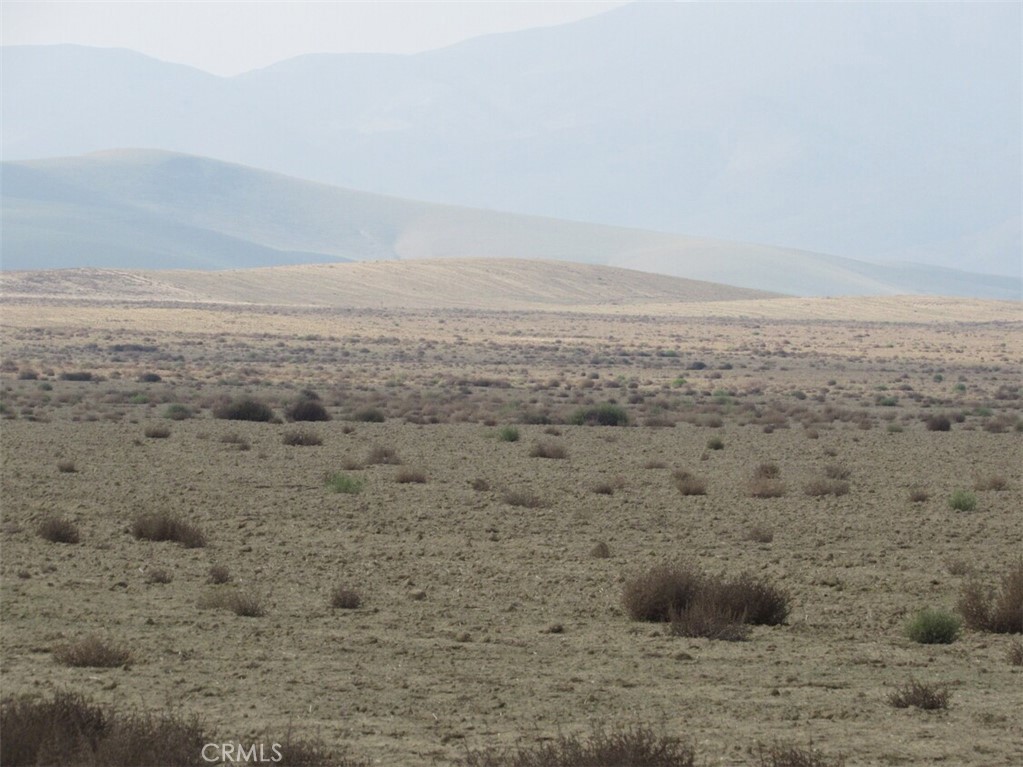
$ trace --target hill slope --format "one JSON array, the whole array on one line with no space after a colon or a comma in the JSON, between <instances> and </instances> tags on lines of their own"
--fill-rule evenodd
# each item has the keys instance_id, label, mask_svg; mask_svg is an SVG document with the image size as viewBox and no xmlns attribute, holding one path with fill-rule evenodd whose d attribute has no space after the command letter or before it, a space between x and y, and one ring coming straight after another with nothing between
<instances>
[{"instance_id":1,"label":"hill slope","mask_svg":"<svg viewBox=\"0 0 1023 767\"><path fill-rule=\"evenodd\" d=\"M6 272L0 278L5 298L60 299L74 298L95 301L165 301L344 308L430 309L455 308L520 310L616 307L640 309L644 306L715 301L758 300L775 298L770 293L609 267L574 263L504 259L439 259L415 261L307 265L223 271L131 271L84 269Z\"/></svg>"},{"instance_id":2,"label":"hill slope","mask_svg":"<svg viewBox=\"0 0 1023 767\"><path fill-rule=\"evenodd\" d=\"M416 199L752 242L764 242L876 261L910 260L1019 276L1021 134L1020 3L652 3L640 2L571 24L480 38L416 56L313 54L229 79L125 51L64 46L3 48L2 139L6 159L69 155L124 146L151 147L215 157L333 184Z\"/></svg>"},{"instance_id":3,"label":"hill slope","mask_svg":"<svg viewBox=\"0 0 1023 767\"><path fill-rule=\"evenodd\" d=\"M917 267L904 270L824 254L419 202L337 188L214 160L153 150L120 150L73 158L3 163L3 269L90 267L121 269L222 269L333 261L441 258L525 258L595 263L774 292L804 295L850 295L920 293L1013 299L1020 296L1020 280Z\"/></svg>"}]
</instances>

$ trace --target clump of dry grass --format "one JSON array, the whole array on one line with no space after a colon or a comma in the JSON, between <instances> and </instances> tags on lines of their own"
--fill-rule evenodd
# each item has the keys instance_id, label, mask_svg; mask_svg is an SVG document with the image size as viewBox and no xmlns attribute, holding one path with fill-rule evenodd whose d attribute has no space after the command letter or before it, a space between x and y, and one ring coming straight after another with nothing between
<instances>
[{"instance_id":1,"label":"clump of dry grass","mask_svg":"<svg viewBox=\"0 0 1023 767\"><path fill-rule=\"evenodd\" d=\"M465 767L692 767L696 764L694 749L681 740L656 733L647 727L636 726L607 731L597 730L589 738L563 735L552 741L546 741L530 746L519 746L513 749L491 749L469 752L460 763Z\"/></svg>"},{"instance_id":2,"label":"clump of dry grass","mask_svg":"<svg viewBox=\"0 0 1023 767\"><path fill-rule=\"evenodd\" d=\"M172 574L167 570L163 568L155 568L147 571L145 577L145 582L152 584L164 585L172 582L173 578Z\"/></svg>"},{"instance_id":3,"label":"clump of dry grass","mask_svg":"<svg viewBox=\"0 0 1023 767\"><path fill-rule=\"evenodd\" d=\"M121 667L131 664L133 657L129 649L121 645L111 643L96 635L89 635L74 642L63 644L54 649L53 654L54 659L58 664L74 667L107 668Z\"/></svg>"},{"instance_id":4,"label":"clump of dry grass","mask_svg":"<svg viewBox=\"0 0 1023 767\"><path fill-rule=\"evenodd\" d=\"M790 745L775 744L769 747L758 745L757 755L759 762L758 767L844 767L846 761L840 756L830 758L825 756L812 747L806 748Z\"/></svg>"},{"instance_id":5,"label":"clump of dry grass","mask_svg":"<svg viewBox=\"0 0 1023 767\"><path fill-rule=\"evenodd\" d=\"M332 608L339 609L358 609L362 604L362 598L360 594L354 590L343 586L337 586L331 593L330 603Z\"/></svg>"},{"instance_id":6,"label":"clump of dry grass","mask_svg":"<svg viewBox=\"0 0 1023 767\"><path fill-rule=\"evenodd\" d=\"M508 489L503 493L502 498L505 503L512 506L527 508L541 508L544 504L542 500L534 494L523 490Z\"/></svg>"},{"instance_id":7,"label":"clump of dry grass","mask_svg":"<svg viewBox=\"0 0 1023 767\"><path fill-rule=\"evenodd\" d=\"M317 446L322 445L323 439L316 433L307 429L295 429L285 432L282 438L283 444L289 446Z\"/></svg>"},{"instance_id":8,"label":"clump of dry grass","mask_svg":"<svg viewBox=\"0 0 1023 767\"><path fill-rule=\"evenodd\" d=\"M705 479L692 474L686 470L679 469L673 472L673 478L676 487L682 495L686 496L705 495L707 491L707 483Z\"/></svg>"},{"instance_id":9,"label":"clump of dry grass","mask_svg":"<svg viewBox=\"0 0 1023 767\"><path fill-rule=\"evenodd\" d=\"M749 496L756 498L773 498L785 496L786 486L780 479L772 478L756 478L749 484Z\"/></svg>"},{"instance_id":10,"label":"clump of dry grass","mask_svg":"<svg viewBox=\"0 0 1023 767\"><path fill-rule=\"evenodd\" d=\"M219 564L214 564L209 568L208 575L209 582L215 584L224 584L228 583L232 580L229 570L225 565Z\"/></svg>"},{"instance_id":11,"label":"clump of dry grass","mask_svg":"<svg viewBox=\"0 0 1023 767\"><path fill-rule=\"evenodd\" d=\"M602 495L613 495L616 491L625 487L626 483L625 478L620 476L609 480L604 480L594 485L592 489L594 493Z\"/></svg>"},{"instance_id":12,"label":"clump of dry grass","mask_svg":"<svg viewBox=\"0 0 1023 767\"><path fill-rule=\"evenodd\" d=\"M815 497L820 497L828 495L839 496L846 495L849 491L849 483L842 480L819 478L811 481L804 486L804 491L808 496Z\"/></svg>"},{"instance_id":13,"label":"clump of dry grass","mask_svg":"<svg viewBox=\"0 0 1023 767\"><path fill-rule=\"evenodd\" d=\"M47 516L40 524L38 528L38 534L45 539L54 543L77 544L80 540L80 534L77 525L72 521L62 517L52 516Z\"/></svg>"},{"instance_id":14,"label":"clump of dry grass","mask_svg":"<svg viewBox=\"0 0 1023 767\"><path fill-rule=\"evenodd\" d=\"M851 475L851 471L845 466L838 464L829 464L824 469L824 476L833 480L847 480Z\"/></svg>"},{"instance_id":15,"label":"clump of dry grass","mask_svg":"<svg viewBox=\"0 0 1023 767\"><path fill-rule=\"evenodd\" d=\"M689 565L659 565L640 573L625 581L622 600L627 612L635 620L672 622L672 633L683 636L700 636L733 640L745 638L746 633L740 624L775 625L783 623L788 615L788 595L771 584L745 573L732 580L709 576Z\"/></svg>"},{"instance_id":16,"label":"clump of dry grass","mask_svg":"<svg viewBox=\"0 0 1023 767\"><path fill-rule=\"evenodd\" d=\"M975 480L974 485L974 489L978 491L1003 491L1007 489L1008 485L1008 481L1004 476L995 474L995 475L978 476Z\"/></svg>"},{"instance_id":17,"label":"clump of dry grass","mask_svg":"<svg viewBox=\"0 0 1023 767\"><path fill-rule=\"evenodd\" d=\"M401 464L401 460L396 451L392 448L384 446L374 446L368 454L365 463L368 465L374 465L387 464L394 465Z\"/></svg>"},{"instance_id":18,"label":"clump of dry grass","mask_svg":"<svg viewBox=\"0 0 1023 767\"><path fill-rule=\"evenodd\" d=\"M643 467L645 469L651 470L652 469L664 469L668 467L667 462L659 459L651 459L644 462Z\"/></svg>"},{"instance_id":19,"label":"clump of dry grass","mask_svg":"<svg viewBox=\"0 0 1023 767\"><path fill-rule=\"evenodd\" d=\"M746 535L747 539L757 543L765 544L773 542L774 537L773 530L768 526L761 524L756 524L749 528Z\"/></svg>"},{"instance_id":20,"label":"clump of dry grass","mask_svg":"<svg viewBox=\"0 0 1023 767\"><path fill-rule=\"evenodd\" d=\"M988 588L975 579L963 585L957 607L968 627L975 630L1006 634L1023 633L1023 558L1020 558L1003 577L999 590Z\"/></svg>"},{"instance_id":21,"label":"clump of dry grass","mask_svg":"<svg viewBox=\"0 0 1023 767\"><path fill-rule=\"evenodd\" d=\"M134 521L131 528L132 535L137 539L148 540L157 542L168 541L176 542L187 548L203 548L206 544L206 537L199 528L168 512L152 512L139 515Z\"/></svg>"},{"instance_id":22,"label":"clump of dry grass","mask_svg":"<svg viewBox=\"0 0 1023 767\"><path fill-rule=\"evenodd\" d=\"M924 683L911 679L908 683L897 689L888 695L888 702L892 707L899 708L917 707L923 710L937 710L947 708L951 697L950 691L944 686Z\"/></svg>"},{"instance_id":23,"label":"clump of dry grass","mask_svg":"<svg viewBox=\"0 0 1023 767\"><path fill-rule=\"evenodd\" d=\"M909 495L910 502L919 503L926 502L930 497L928 492L924 489L920 487L912 488Z\"/></svg>"},{"instance_id":24,"label":"clump of dry grass","mask_svg":"<svg viewBox=\"0 0 1023 767\"><path fill-rule=\"evenodd\" d=\"M77 469L74 461L70 460L62 460L57 463L58 472L63 473L76 473Z\"/></svg>"},{"instance_id":25,"label":"clump of dry grass","mask_svg":"<svg viewBox=\"0 0 1023 767\"><path fill-rule=\"evenodd\" d=\"M1006 653L1006 657L1011 666L1023 666L1023 643L1019 640L1014 640L1009 646Z\"/></svg>"},{"instance_id":26,"label":"clump of dry grass","mask_svg":"<svg viewBox=\"0 0 1023 767\"><path fill-rule=\"evenodd\" d=\"M267 614L263 598L256 593L243 591L230 585L214 587L201 596L198 605L200 609L226 609L242 617L261 617Z\"/></svg>"},{"instance_id":27,"label":"clump of dry grass","mask_svg":"<svg viewBox=\"0 0 1023 767\"><path fill-rule=\"evenodd\" d=\"M427 483L427 476L424 471L408 468L404 468L399 470L395 477L395 482L402 484L423 484Z\"/></svg>"},{"instance_id":28,"label":"clump of dry grass","mask_svg":"<svg viewBox=\"0 0 1023 767\"><path fill-rule=\"evenodd\" d=\"M169 427L162 425L149 425L144 430L144 434L147 438L156 439L165 439L169 437L171 433L171 431Z\"/></svg>"},{"instance_id":29,"label":"clump of dry grass","mask_svg":"<svg viewBox=\"0 0 1023 767\"><path fill-rule=\"evenodd\" d=\"M754 479L776 479L780 477L780 469L775 463L765 462L759 464L754 471Z\"/></svg>"},{"instance_id":30,"label":"clump of dry grass","mask_svg":"<svg viewBox=\"0 0 1023 767\"><path fill-rule=\"evenodd\" d=\"M563 445L550 441L545 442L538 442L534 443L529 452L529 457L535 457L551 459L566 459L568 456L568 451Z\"/></svg>"}]
</instances>

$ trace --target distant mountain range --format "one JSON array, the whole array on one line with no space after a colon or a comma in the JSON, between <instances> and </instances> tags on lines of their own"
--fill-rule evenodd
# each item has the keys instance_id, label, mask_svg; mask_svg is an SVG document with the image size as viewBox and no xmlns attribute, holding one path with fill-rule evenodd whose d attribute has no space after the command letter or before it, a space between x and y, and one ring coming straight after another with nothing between
<instances>
[{"instance_id":1,"label":"distant mountain range","mask_svg":"<svg viewBox=\"0 0 1023 767\"><path fill-rule=\"evenodd\" d=\"M908 293L1014 299L1020 297L1020 280L923 266L894 267L810 252L412 201L334 187L210 159L153 150L120 150L78 157L2 163L2 268L8 270L90 267L121 269L232 269L321 262L447 258L483 258L556 260L613 266L776 293L803 295L884 295Z\"/></svg>"},{"instance_id":2,"label":"distant mountain range","mask_svg":"<svg viewBox=\"0 0 1023 767\"><path fill-rule=\"evenodd\" d=\"M64 46L3 48L0 134L5 161L75 155L120 147L150 147L216 158L351 188L441 203L796 248L879 262L914 262L1019 278L1021 269L1021 3L684 3L640 2L567 25L484 37L418 55L312 55L227 79L126 51ZM167 256L170 241L193 238L195 252L249 250L254 239L273 249L262 257L300 259L322 247L232 231L214 237L195 219L191 229L167 228L144 245ZM958 279L907 266L889 268L881 283L921 278L914 290L930 292ZM376 253L385 257L395 238L372 230L350 255L363 258L372 235L382 238ZM106 224L152 233L155 221L131 218ZM86 239L87 227L72 220L66 226ZM867 287L878 278L873 267L860 276ZM661 269L662 261L650 255L644 264ZM816 289L810 280L798 292Z\"/></svg>"}]
</instances>

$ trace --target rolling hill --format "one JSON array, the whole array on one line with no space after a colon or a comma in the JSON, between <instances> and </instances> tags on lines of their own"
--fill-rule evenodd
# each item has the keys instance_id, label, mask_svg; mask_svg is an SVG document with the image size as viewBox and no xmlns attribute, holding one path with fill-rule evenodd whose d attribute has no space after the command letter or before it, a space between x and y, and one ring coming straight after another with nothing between
<instances>
[{"instance_id":1,"label":"rolling hill","mask_svg":"<svg viewBox=\"0 0 1023 767\"><path fill-rule=\"evenodd\" d=\"M909 293L1013 299L1020 296L1020 280L919 266L896 267L795 250L427 203L338 188L210 159L153 150L121 150L69 158L2 163L2 268L9 270L87 267L118 269L232 269L323 262L441 258L523 258L601 264L778 293L802 295L877 295Z\"/></svg>"},{"instance_id":2,"label":"rolling hill","mask_svg":"<svg viewBox=\"0 0 1023 767\"><path fill-rule=\"evenodd\" d=\"M328 54L303 56L227 79L123 50L62 46L3 47L0 135L6 160L75 155L118 147L150 147L222 159L344 187L441 203L789 247L887 263L908 261L1020 277L1021 72L1019 3L636 3L569 24L473 39L444 49L413 55Z\"/></svg>"}]
</instances>

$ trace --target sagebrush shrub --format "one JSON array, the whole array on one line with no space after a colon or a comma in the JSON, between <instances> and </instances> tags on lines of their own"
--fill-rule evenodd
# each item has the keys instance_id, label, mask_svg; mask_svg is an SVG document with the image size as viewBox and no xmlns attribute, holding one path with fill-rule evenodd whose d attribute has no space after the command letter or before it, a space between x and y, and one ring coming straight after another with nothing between
<instances>
[{"instance_id":1,"label":"sagebrush shrub","mask_svg":"<svg viewBox=\"0 0 1023 767\"><path fill-rule=\"evenodd\" d=\"M947 416L941 415L935 415L927 418L925 422L926 428L930 431L947 432L951 430L951 421Z\"/></svg>"},{"instance_id":2,"label":"sagebrush shrub","mask_svg":"<svg viewBox=\"0 0 1023 767\"><path fill-rule=\"evenodd\" d=\"M576 425L624 426L628 424L629 420L626 410L620 406L610 403L576 409L569 417L569 423Z\"/></svg>"},{"instance_id":3,"label":"sagebrush shrub","mask_svg":"<svg viewBox=\"0 0 1023 767\"><path fill-rule=\"evenodd\" d=\"M888 696L888 702L892 707L899 708L917 707L923 710L935 710L947 708L951 695L947 687L939 685L923 683L911 679L907 684L897 689Z\"/></svg>"},{"instance_id":4,"label":"sagebrush shrub","mask_svg":"<svg viewBox=\"0 0 1023 767\"><path fill-rule=\"evenodd\" d=\"M906 625L905 632L908 638L915 642L923 644L948 644L954 642L960 633L962 622L957 616L945 611L926 608L916 613Z\"/></svg>"},{"instance_id":5,"label":"sagebrush shrub","mask_svg":"<svg viewBox=\"0 0 1023 767\"><path fill-rule=\"evenodd\" d=\"M361 422L374 423L381 423L387 421L383 412L377 408L364 408L355 412L353 416L353 420Z\"/></svg>"},{"instance_id":6,"label":"sagebrush shrub","mask_svg":"<svg viewBox=\"0 0 1023 767\"><path fill-rule=\"evenodd\" d=\"M622 599L626 611L633 620L660 622L668 622L673 615L684 612L688 607L702 586L703 576L698 570L687 565L659 565L651 568L628 579L625 584Z\"/></svg>"},{"instance_id":7,"label":"sagebrush shrub","mask_svg":"<svg viewBox=\"0 0 1023 767\"><path fill-rule=\"evenodd\" d=\"M717 437L713 437L708 440L706 444L707 449L716 451L724 449L725 446L723 440Z\"/></svg>"},{"instance_id":8,"label":"sagebrush shrub","mask_svg":"<svg viewBox=\"0 0 1023 767\"><path fill-rule=\"evenodd\" d=\"M305 429L296 429L285 432L282 438L283 444L289 446L317 446L322 445L323 440L319 435L312 431Z\"/></svg>"},{"instance_id":9,"label":"sagebrush shrub","mask_svg":"<svg viewBox=\"0 0 1023 767\"><path fill-rule=\"evenodd\" d=\"M186 420L192 417L193 413L190 407L182 404L174 403L166 407L163 414L165 418L172 420Z\"/></svg>"},{"instance_id":10,"label":"sagebrush shrub","mask_svg":"<svg viewBox=\"0 0 1023 767\"><path fill-rule=\"evenodd\" d=\"M131 529L132 535L137 539L149 540L154 542L171 541L176 542L187 548L203 548L206 544L206 537L199 528L168 512L152 512L139 515L133 522Z\"/></svg>"},{"instance_id":11,"label":"sagebrush shrub","mask_svg":"<svg viewBox=\"0 0 1023 767\"><path fill-rule=\"evenodd\" d=\"M132 660L132 654L129 649L124 646L109 642L96 635L90 635L76 641L58 646L53 652L54 660L62 665L77 667L112 668L128 665Z\"/></svg>"},{"instance_id":12,"label":"sagebrush shrub","mask_svg":"<svg viewBox=\"0 0 1023 767\"><path fill-rule=\"evenodd\" d=\"M225 584L231 582L231 577L230 572L227 566L219 564L214 564L209 568L208 575L209 582L215 584Z\"/></svg>"},{"instance_id":13,"label":"sagebrush shrub","mask_svg":"<svg viewBox=\"0 0 1023 767\"><path fill-rule=\"evenodd\" d=\"M320 422L332 420L330 414L318 399L308 398L303 398L289 407L286 411L286 416L290 421L301 422Z\"/></svg>"},{"instance_id":14,"label":"sagebrush shrub","mask_svg":"<svg viewBox=\"0 0 1023 767\"><path fill-rule=\"evenodd\" d=\"M806 748L790 745L775 744L769 747L758 745L757 755L759 760L758 767L844 767L845 762L841 756L830 758L823 755L812 747Z\"/></svg>"},{"instance_id":15,"label":"sagebrush shrub","mask_svg":"<svg viewBox=\"0 0 1023 767\"><path fill-rule=\"evenodd\" d=\"M170 437L171 431L168 427L159 425L149 425L144 430L144 434L147 438L158 439L164 439Z\"/></svg>"},{"instance_id":16,"label":"sagebrush shrub","mask_svg":"<svg viewBox=\"0 0 1023 767\"><path fill-rule=\"evenodd\" d=\"M568 457L568 451L563 445L553 442L538 442L534 443L529 452L529 457L535 457L551 459L564 459Z\"/></svg>"},{"instance_id":17,"label":"sagebrush shrub","mask_svg":"<svg viewBox=\"0 0 1023 767\"><path fill-rule=\"evenodd\" d=\"M342 586L337 586L331 593L331 606L336 609L356 609L360 607L362 603L362 598L359 593L349 588Z\"/></svg>"},{"instance_id":18,"label":"sagebrush shrub","mask_svg":"<svg viewBox=\"0 0 1023 767\"><path fill-rule=\"evenodd\" d=\"M957 511L972 511L976 509L977 503L976 495L966 490L959 489L953 492L948 501L950 508Z\"/></svg>"},{"instance_id":19,"label":"sagebrush shrub","mask_svg":"<svg viewBox=\"0 0 1023 767\"><path fill-rule=\"evenodd\" d=\"M369 452L365 461L367 465L387 464L396 465L401 463L401 459L393 448L382 446L375 446Z\"/></svg>"},{"instance_id":20,"label":"sagebrush shrub","mask_svg":"<svg viewBox=\"0 0 1023 767\"><path fill-rule=\"evenodd\" d=\"M230 585L219 585L211 588L199 598L199 609L226 609L241 617L262 617L267 613L262 596L253 592L247 592Z\"/></svg>"},{"instance_id":21,"label":"sagebrush shrub","mask_svg":"<svg viewBox=\"0 0 1023 767\"><path fill-rule=\"evenodd\" d=\"M250 397L241 397L215 407L213 411L213 416L218 419L260 422L268 422L273 419L273 411L267 404Z\"/></svg>"},{"instance_id":22,"label":"sagebrush shrub","mask_svg":"<svg viewBox=\"0 0 1023 767\"><path fill-rule=\"evenodd\" d=\"M682 495L687 496L705 495L707 491L707 483L704 478L693 475L686 470L678 469L673 474L674 481L676 487Z\"/></svg>"},{"instance_id":23,"label":"sagebrush shrub","mask_svg":"<svg viewBox=\"0 0 1023 767\"><path fill-rule=\"evenodd\" d=\"M54 516L47 516L40 524L38 530L39 535L45 539L54 543L77 544L80 540L80 534L77 525L72 521L65 518Z\"/></svg>"},{"instance_id":24,"label":"sagebrush shrub","mask_svg":"<svg viewBox=\"0 0 1023 767\"><path fill-rule=\"evenodd\" d=\"M977 581L973 580L963 585L957 607L968 628L983 631L1010 634L1023 633L1023 558L1020 558L1003 577L999 589L995 590L987 588Z\"/></svg>"},{"instance_id":25,"label":"sagebrush shrub","mask_svg":"<svg viewBox=\"0 0 1023 767\"><path fill-rule=\"evenodd\" d=\"M327 477L325 483L327 488L332 492L346 494L358 494L363 488L364 484L364 480L341 473L336 473Z\"/></svg>"},{"instance_id":26,"label":"sagebrush shrub","mask_svg":"<svg viewBox=\"0 0 1023 767\"><path fill-rule=\"evenodd\" d=\"M503 426L498 433L498 437L500 441L511 442L517 442L520 438L520 433L518 429L512 426Z\"/></svg>"},{"instance_id":27,"label":"sagebrush shrub","mask_svg":"<svg viewBox=\"0 0 1023 767\"><path fill-rule=\"evenodd\" d=\"M491 749L468 752L461 763L466 767L693 767L696 763L694 749L682 740L655 733L647 727L635 726L627 728L595 731L589 738L563 735L554 740L543 741L532 746L519 746L513 749Z\"/></svg>"},{"instance_id":28,"label":"sagebrush shrub","mask_svg":"<svg viewBox=\"0 0 1023 767\"><path fill-rule=\"evenodd\" d=\"M725 641L745 641L749 635L749 627L743 623L742 618L736 616L726 607L712 600L705 600L698 597L685 611L673 615L670 624L670 633L674 636L711 639Z\"/></svg>"}]
</instances>

